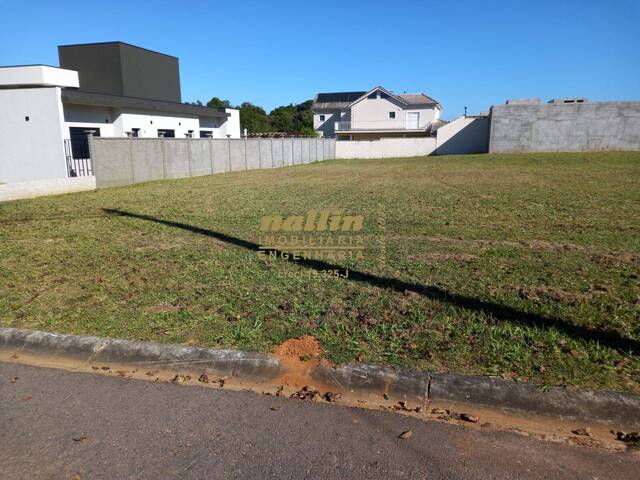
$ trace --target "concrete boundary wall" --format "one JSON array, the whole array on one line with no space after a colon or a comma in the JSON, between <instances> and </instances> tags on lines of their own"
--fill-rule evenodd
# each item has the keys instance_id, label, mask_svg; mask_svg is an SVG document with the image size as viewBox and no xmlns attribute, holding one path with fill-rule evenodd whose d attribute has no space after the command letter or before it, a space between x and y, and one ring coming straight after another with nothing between
<instances>
[{"instance_id":1,"label":"concrete boundary wall","mask_svg":"<svg viewBox=\"0 0 640 480\"><path fill-rule=\"evenodd\" d=\"M97 187L105 187L131 184L155 180L184 178L219 173L271 168L310 163L335 158L335 139L299 138L255 139L186 139L164 138L126 138L90 137L89 141L93 170L95 174Z\"/></svg>"},{"instance_id":2,"label":"concrete boundary wall","mask_svg":"<svg viewBox=\"0 0 640 480\"><path fill-rule=\"evenodd\" d=\"M82 176L84 177L61 178L4 184L0 185L0 202L44 196L95 190L96 186L96 178L93 176Z\"/></svg>"},{"instance_id":3,"label":"concrete boundary wall","mask_svg":"<svg viewBox=\"0 0 640 480\"><path fill-rule=\"evenodd\" d=\"M436 137L416 137L414 138L383 138L378 140L366 141L338 141L329 146L330 151L334 149L335 158L341 159L374 158L392 158L422 156L426 156L432 154L436 149Z\"/></svg>"},{"instance_id":4,"label":"concrete boundary wall","mask_svg":"<svg viewBox=\"0 0 640 480\"><path fill-rule=\"evenodd\" d=\"M640 150L640 102L588 102L568 104L559 103L539 104L512 104L493 106L491 110L491 118L489 152L494 153L531 152L557 152L619 150Z\"/></svg>"}]
</instances>

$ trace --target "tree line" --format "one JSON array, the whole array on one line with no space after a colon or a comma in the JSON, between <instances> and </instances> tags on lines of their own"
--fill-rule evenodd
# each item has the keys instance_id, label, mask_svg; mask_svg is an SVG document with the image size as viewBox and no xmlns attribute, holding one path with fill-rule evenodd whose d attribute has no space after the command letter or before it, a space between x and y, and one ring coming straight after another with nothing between
<instances>
[{"instance_id":1,"label":"tree line","mask_svg":"<svg viewBox=\"0 0 640 480\"><path fill-rule=\"evenodd\" d=\"M276 132L301 135L315 137L316 134L313 128L313 114L310 109L313 100L306 101L299 104L292 104L277 107L267 114L263 108L249 102L245 102L238 106L232 106L228 100L221 99L217 97L210 99L205 106L213 108L234 108L239 110L240 122L240 126L242 133L246 127L248 133L261 133ZM200 100L193 103L199 105L204 105Z\"/></svg>"}]
</instances>

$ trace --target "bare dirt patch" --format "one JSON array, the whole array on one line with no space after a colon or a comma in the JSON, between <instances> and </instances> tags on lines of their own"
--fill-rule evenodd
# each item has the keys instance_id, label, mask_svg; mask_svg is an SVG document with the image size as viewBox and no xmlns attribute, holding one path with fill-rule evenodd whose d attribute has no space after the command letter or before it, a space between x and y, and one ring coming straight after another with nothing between
<instances>
[{"instance_id":1,"label":"bare dirt patch","mask_svg":"<svg viewBox=\"0 0 640 480\"><path fill-rule=\"evenodd\" d=\"M151 306L145 307L144 311L147 313L168 313L177 312L183 309L179 306L173 305L166 303L161 303Z\"/></svg>"},{"instance_id":2,"label":"bare dirt patch","mask_svg":"<svg viewBox=\"0 0 640 480\"><path fill-rule=\"evenodd\" d=\"M513 287L518 295L523 298L538 303L548 299L571 305L589 302L599 295L605 293L605 290L599 289L592 289L584 293L570 292L558 287L538 286L534 287L524 286Z\"/></svg>"},{"instance_id":3,"label":"bare dirt patch","mask_svg":"<svg viewBox=\"0 0 640 480\"><path fill-rule=\"evenodd\" d=\"M413 261L420 261L428 263L446 262L450 261L457 262L471 262L478 259L478 256L470 254L437 253L427 253L429 254L424 254L412 256L407 257Z\"/></svg>"},{"instance_id":4,"label":"bare dirt patch","mask_svg":"<svg viewBox=\"0 0 640 480\"><path fill-rule=\"evenodd\" d=\"M314 383L310 375L314 369L319 366L331 366L330 362L322 358L324 350L317 339L312 336L308 335L302 337L289 339L274 348L272 352L275 356L279 358L284 369L284 373L280 376L278 381L288 387L302 389Z\"/></svg>"}]
</instances>

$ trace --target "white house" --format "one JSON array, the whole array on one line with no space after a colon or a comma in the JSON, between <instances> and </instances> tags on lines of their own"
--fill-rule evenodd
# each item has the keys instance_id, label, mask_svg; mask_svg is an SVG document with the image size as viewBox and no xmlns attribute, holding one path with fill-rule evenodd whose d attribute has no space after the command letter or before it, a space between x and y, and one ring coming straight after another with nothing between
<instances>
[{"instance_id":1,"label":"white house","mask_svg":"<svg viewBox=\"0 0 640 480\"><path fill-rule=\"evenodd\" d=\"M367 139L377 139L387 137L415 137L432 135L439 122L442 107L439 102L422 93L412 94L396 94L379 86L368 91L325 93L319 93L315 96L311 108L314 114L314 129L322 136L356 140Z\"/></svg>"},{"instance_id":2,"label":"white house","mask_svg":"<svg viewBox=\"0 0 640 480\"><path fill-rule=\"evenodd\" d=\"M97 136L114 137L240 138L239 112L235 109L207 107L182 103L181 98L178 58L119 42L100 43L62 46L58 47L60 67L40 65L0 67L0 183L7 183L72 177L92 174L86 136L89 131Z\"/></svg>"}]
</instances>

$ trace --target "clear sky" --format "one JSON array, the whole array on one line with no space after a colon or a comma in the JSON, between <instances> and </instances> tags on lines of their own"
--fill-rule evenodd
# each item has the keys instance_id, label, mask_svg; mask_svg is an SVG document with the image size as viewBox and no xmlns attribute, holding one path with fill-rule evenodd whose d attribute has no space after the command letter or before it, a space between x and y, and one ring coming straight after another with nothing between
<instances>
[{"instance_id":1,"label":"clear sky","mask_svg":"<svg viewBox=\"0 0 640 480\"><path fill-rule=\"evenodd\" d=\"M450 119L462 114L465 104L473 114L509 98L583 96L593 100L640 100L640 0L438 1L250 1L118 1L5 1L0 2L0 65L42 63L58 65L56 45L119 40L180 57L182 101L207 100L213 96L229 99L234 105L248 100L269 110L278 105L310 99L316 92L366 90L379 84L396 92L425 92L444 105L443 117Z\"/></svg>"}]
</instances>

